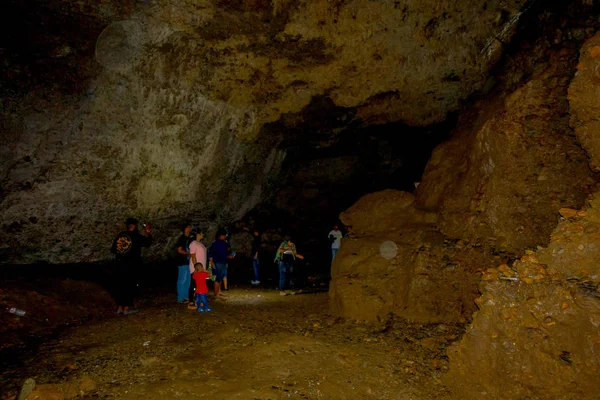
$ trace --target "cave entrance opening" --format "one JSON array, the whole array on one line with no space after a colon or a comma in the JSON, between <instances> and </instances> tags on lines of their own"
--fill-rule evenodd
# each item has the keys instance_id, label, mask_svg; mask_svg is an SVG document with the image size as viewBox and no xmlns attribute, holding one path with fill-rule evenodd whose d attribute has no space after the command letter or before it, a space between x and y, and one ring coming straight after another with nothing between
<instances>
[{"instance_id":1,"label":"cave entrance opening","mask_svg":"<svg viewBox=\"0 0 600 400\"><path fill-rule=\"evenodd\" d=\"M345 235L346 231L338 216L365 194L387 189L394 189L412 192L418 184L433 150L440 143L448 139L456 123L456 115L451 115L445 122L429 126L418 128L396 123L348 128L337 134L335 138L324 140L322 135L308 134L305 140L297 139L285 146L287 154L283 166L283 177L278 190L269 199L247 214L245 218L234 226L233 232L241 231L243 227L256 227L265 234L266 262L262 272L266 281L273 285L277 283L278 269L271 261L283 235L292 234L298 247L298 251L306 257L304 261L298 261L295 273L297 287L320 285L329 281L331 265L331 251L328 235L334 224L338 224ZM243 266L251 262L241 258L231 265L233 271L239 271L238 279L249 282L251 271Z\"/></svg>"}]
</instances>

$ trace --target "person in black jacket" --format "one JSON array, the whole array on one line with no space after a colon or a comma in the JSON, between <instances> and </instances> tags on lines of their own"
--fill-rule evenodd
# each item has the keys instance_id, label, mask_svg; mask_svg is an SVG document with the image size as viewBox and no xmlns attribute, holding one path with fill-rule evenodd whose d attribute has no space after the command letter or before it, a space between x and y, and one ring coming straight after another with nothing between
<instances>
[{"instance_id":1,"label":"person in black jacket","mask_svg":"<svg viewBox=\"0 0 600 400\"><path fill-rule=\"evenodd\" d=\"M116 256L117 273L115 298L118 307L117 314L132 314L139 310L132 310L135 295L136 285L136 274L140 273L141 265L141 251L142 247L149 247L152 243L152 230L149 224L144 225L146 236L142 235L138 230L138 220L134 218L127 218L126 223L126 230L118 234L113 242L111 250Z\"/></svg>"}]
</instances>

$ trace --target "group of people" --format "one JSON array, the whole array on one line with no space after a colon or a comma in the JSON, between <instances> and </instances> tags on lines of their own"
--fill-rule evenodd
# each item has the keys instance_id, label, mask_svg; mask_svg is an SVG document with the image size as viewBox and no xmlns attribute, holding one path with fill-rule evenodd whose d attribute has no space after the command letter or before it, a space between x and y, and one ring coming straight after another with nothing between
<instances>
[{"instance_id":1,"label":"group of people","mask_svg":"<svg viewBox=\"0 0 600 400\"><path fill-rule=\"evenodd\" d=\"M228 290L228 263L236 255L227 239L229 235L223 229L217 232L215 241L207 248L202 242L205 236L202 230L193 230L192 224L184 223L181 229L182 233L175 245L176 251L175 260L178 268L177 289L177 301L199 312L211 312L209 305L207 280L213 281L215 299L224 299ZM141 248L150 246L153 242L152 229L148 223L143 225L145 236L138 231L138 219L128 218L126 222L126 230L118 234L113 243L111 251L115 253L118 271L115 299L117 303L117 313L126 315L138 312L133 307L136 285L136 276L141 266ZM279 277L278 288L281 295L292 294L291 284L295 259L303 260L304 256L297 252L296 246L291 237L287 236L276 251L275 260L279 267ZM250 254L254 275L251 284L256 285L260 284L260 270L261 236L257 230L252 230L253 240ZM340 247L343 235L336 224L328 235L331 245L332 263Z\"/></svg>"},{"instance_id":2,"label":"group of people","mask_svg":"<svg viewBox=\"0 0 600 400\"><path fill-rule=\"evenodd\" d=\"M183 224L182 233L176 244L178 272L177 287L177 298L179 303L188 303L188 307L199 312L213 311L208 306L208 287L205 281L210 279L214 281L214 293L217 299L225 297L224 291L228 291L228 261L236 256L227 240L227 233L221 230L217 232L216 239L207 250L202 241L204 234L201 230L194 232L191 224Z\"/></svg>"}]
</instances>

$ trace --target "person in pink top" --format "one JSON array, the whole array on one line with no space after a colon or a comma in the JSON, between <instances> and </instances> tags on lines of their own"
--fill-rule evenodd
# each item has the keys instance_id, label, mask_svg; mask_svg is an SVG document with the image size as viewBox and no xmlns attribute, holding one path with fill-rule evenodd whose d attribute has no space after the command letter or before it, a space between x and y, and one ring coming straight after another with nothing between
<instances>
[{"instance_id":1,"label":"person in pink top","mask_svg":"<svg viewBox=\"0 0 600 400\"><path fill-rule=\"evenodd\" d=\"M196 239L192 241L189 246L189 252L191 253L189 266L191 275L195 274L195 265L200 262L203 265L207 265L207 248L200 242L204 237L203 231L197 231L190 236ZM188 309L196 309L195 298L196 281L192 277L189 289L189 299Z\"/></svg>"}]
</instances>

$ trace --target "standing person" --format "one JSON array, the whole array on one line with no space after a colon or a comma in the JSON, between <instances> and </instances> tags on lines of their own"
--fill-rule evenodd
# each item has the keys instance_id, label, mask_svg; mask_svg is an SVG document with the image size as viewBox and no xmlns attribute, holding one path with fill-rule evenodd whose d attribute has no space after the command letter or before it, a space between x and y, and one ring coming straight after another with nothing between
<instances>
[{"instance_id":1,"label":"standing person","mask_svg":"<svg viewBox=\"0 0 600 400\"><path fill-rule=\"evenodd\" d=\"M227 235L226 232L221 230L217 234L216 240L211 245L208 252L209 262L215 276L214 292L216 296L221 296L225 295L220 291L222 282L226 291L227 289L227 263L230 258L232 258L231 253L231 246L226 240Z\"/></svg>"},{"instance_id":2,"label":"standing person","mask_svg":"<svg viewBox=\"0 0 600 400\"><path fill-rule=\"evenodd\" d=\"M116 255L117 271L118 275L116 278L117 285L115 297L118 306L117 313L126 315L134 313L139 310L132 310L136 289L136 275L140 273L141 265L141 251L142 247L149 247L152 243L152 230L149 224L144 225L146 236L140 234L138 230L138 220L130 217L125 221L126 230L118 234L112 244L111 251Z\"/></svg>"},{"instance_id":3,"label":"standing person","mask_svg":"<svg viewBox=\"0 0 600 400\"><path fill-rule=\"evenodd\" d=\"M190 243L189 248L191 255L190 257L189 268L191 276L189 290L189 301L188 308L192 309L196 309L195 298L196 282L194 278L195 269L195 265L200 262L203 266L207 265L207 249L201 241L204 237L204 233L200 230L190 235L194 240ZM210 273L208 277L210 279Z\"/></svg>"},{"instance_id":4,"label":"standing person","mask_svg":"<svg viewBox=\"0 0 600 400\"><path fill-rule=\"evenodd\" d=\"M338 229L338 225L336 223L333 227L333 230L329 232L328 236L331 243L332 261L333 263L334 258L335 258L338 251L341 246L341 240L343 236L342 232Z\"/></svg>"},{"instance_id":5,"label":"standing person","mask_svg":"<svg viewBox=\"0 0 600 400\"><path fill-rule=\"evenodd\" d=\"M189 251L189 239L192 229L192 224L184 223L181 228L182 234L179 238L176 245L176 261L178 268L177 293L177 299L179 303L188 303L188 294L191 277L189 266L189 258L191 254Z\"/></svg>"},{"instance_id":6,"label":"standing person","mask_svg":"<svg viewBox=\"0 0 600 400\"><path fill-rule=\"evenodd\" d=\"M285 289L286 285L291 286L291 280L293 272L293 266L295 259L305 259L302 255L298 254L296 248L295 244L289 236L288 238L282 242L277 251L275 261L279 263L279 289L282 296L290 294L290 291Z\"/></svg>"},{"instance_id":7,"label":"standing person","mask_svg":"<svg viewBox=\"0 0 600 400\"><path fill-rule=\"evenodd\" d=\"M205 269L203 264L199 262L194 265L195 271L193 278L196 282L196 288L195 292L196 296L197 312L212 312L212 310L208 304L208 288L206 284L206 280L209 279L209 274Z\"/></svg>"},{"instance_id":8,"label":"standing person","mask_svg":"<svg viewBox=\"0 0 600 400\"><path fill-rule=\"evenodd\" d=\"M253 232L253 239L252 243L251 252L252 263L254 275L254 279L250 284L256 285L260 284L260 255L259 255L261 247L261 239L260 234L256 228Z\"/></svg>"}]
</instances>

